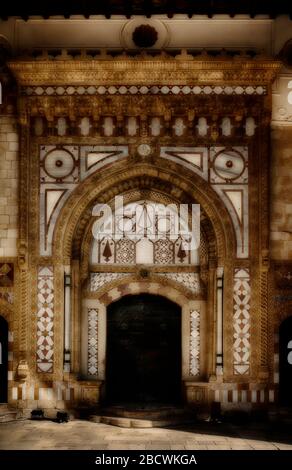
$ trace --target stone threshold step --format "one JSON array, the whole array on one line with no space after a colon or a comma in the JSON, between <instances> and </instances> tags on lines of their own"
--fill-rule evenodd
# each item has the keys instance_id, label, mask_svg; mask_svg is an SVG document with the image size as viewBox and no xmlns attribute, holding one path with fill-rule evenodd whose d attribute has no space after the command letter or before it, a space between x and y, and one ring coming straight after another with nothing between
<instances>
[{"instance_id":1,"label":"stone threshold step","mask_svg":"<svg viewBox=\"0 0 292 470\"><path fill-rule=\"evenodd\" d=\"M1 412L0 410L0 423L4 422L8 422L17 420L18 416L18 411L10 411L6 410L5 412Z\"/></svg>"},{"instance_id":2,"label":"stone threshold step","mask_svg":"<svg viewBox=\"0 0 292 470\"><path fill-rule=\"evenodd\" d=\"M146 419L154 421L162 419L166 420L173 419L189 417L194 414L192 411L184 408L172 407L161 407L157 408L151 407L140 408L116 406L102 408L91 413L93 415L107 416L134 419Z\"/></svg>"},{"instance_id":3,"label":"stone threshold step","mask_svg":"<svg viewBox=\"0 0 292 470\"><path fill-rule=\"evenodd\" d=\"M177 418L161 420L143 419L134 419L122 417L112 416L108 416L90 415L89 420L93 422L111 425L126 428L160 428L176 426L180 425L193 423L193 419L177 419Z\"/></svg>"}]
</instances>

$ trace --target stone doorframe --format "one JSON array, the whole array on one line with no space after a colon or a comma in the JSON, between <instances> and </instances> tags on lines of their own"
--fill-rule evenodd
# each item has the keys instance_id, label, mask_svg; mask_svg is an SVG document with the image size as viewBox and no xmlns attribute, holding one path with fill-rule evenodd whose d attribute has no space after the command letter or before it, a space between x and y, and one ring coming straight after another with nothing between
<instances>
[{"instance_id":1,"label":"stone doorframe","mask_svg":"<svg viewBox=\"0 0 292 470\"><path fill-rule=\"evenodd\" d=\"M96 294L95 298L84 298L82 304L82 322L81 371L83 379L97 381L99 388L105 380L106 360L106 344L107 306L126 295L149 294L162 296L178 304L181 308L182 362L182 380L186 393L186 385L191 386L195 382L200 382L206 379L207 355L212 353L212 334L208 339L206 335L207 328L206 307L206 300L198 299L183 294L172 285L162 284L156 281L137 280L130 283L123 280L108 289L106 294ZM96 373L92 373L94 368L96 369Z\"/></svg>"},{"instance_id":2,"label":"stone doorframe","mask_svg":"<svg viewBox=\"0 0 292 470\"><path fill-rule=\"evenodd\" d=\"M12 389L12 381L14 373L13 370L13 311L12 307L8 305L6 301L0 299L0 316L7 322L8 328L8 358L7 377L7 381L8 403L11 399Z\"/></svg>"}]
</instances>

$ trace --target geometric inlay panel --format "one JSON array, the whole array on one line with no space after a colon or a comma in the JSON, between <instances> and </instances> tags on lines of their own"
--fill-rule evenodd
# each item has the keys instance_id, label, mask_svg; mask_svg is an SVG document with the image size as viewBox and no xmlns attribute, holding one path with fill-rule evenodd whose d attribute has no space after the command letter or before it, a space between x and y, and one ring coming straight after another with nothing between
<instances>
[{"instance_id":1,"label":"geometric inlay panel","mask_svg":"<svg viewBox=\"0 0 292 470\"><path fill-rule=\"evenodd\" d=\"M250 300L251 294L249 269L244 269L236 268L234 274L233 305L233 367L235 375L244 375L249 374L250 364Z\"/></svg>"},{"instance_id":2,"label":"geometric inlay panel","mask_svg":"<svg viewBox=\"0 0 292 470\"><path fill-rule=\"evenodd\" d=\"M56 182L54 183L72 182L77 182L79 178L78 157L78 147L74 146L64 146L61 148L54 146L42 146L40 150L40 181L43 183Z\"/></svg>"},{"instance_id":3,"label":"geometric inlay panel","mask_svg":"<svg viewBox=\"0 0 292 470\"><path fill-rule=\"evenodd\" d=\"M247 149L240 147L239 150L236 147L231 149L221 148L223 149L215 148L211 149L210 158L210 180L211 184L220 183L248 183L247 158Z\"/></svg>"},{"instance_id":4,"label":"geometric inlay panel","mask_svg":"<svg viewBox=\"0 0 292 470\"><path fill-rule=\"evenodd\" d=\"M125 277L129 276L129 274L125 273L107 272L109 273L90 273L90 286L89 288L91 292L95 292L99 290L102 286L106 284Z\"/></svg>"},{"instance_id":5,"label":"geometric inlay panel","mask_svg":"<svg viewBox=\"0 0 292 470\"><path fill-rule=\"evenodd\" d=\"M118 159L123 158L128 156L128 146L105 146L51 145L41 145L40 150L40 256L51 256L52 252L52 244L54 229L59 215L65 203L78 184L103 166L114 162Z\"/></svg>"},{"instance_id":6,"label":"geometric inlay panel","mask_svg":"<svg viewBox=\"0 0 292 470\"><path fill-rule=\"evenodd\" d=\"M192 171L208 182L218 195L224 204L230 216L235 232L237 244L237 248L236 253L238 258L247 258L249 253L249 236L248 232L249 228L248 203L248 147L244 146L224 147L178 147L161 147L160 157L179 164Z\"/></svg>"},{"instance_id":7,"label":"geometric inlay panel","mask_svg":"<svg viewBox=\"0 0 292 470\"><path fill-rule=\"evenodd\" d=\"M161 147L160 157L165 158L174 162L182 165L196 173L205 180L208 180L208 155L207 148L201 147L181 147Z\"/></svg>"},{"instance_id":8,"label":"geometric inlay panel","mask_svg":"<svg viewBox=\"0 0 292 470\"><path fill-rule=\"evenodd\" d=\"M89 308L88 311L88 362L87 369L88 375L96 375L98 371L98 313L97 309Z\"/></svg>"},{"instance_id":9,"label":"geometric inlay panel","mask_svg":"<svg viewBox=\"0 0 292 470\"><path fill-rule=\"evenodd\" d=\"M37 306L38 309L37 314L37 348L36 352L37 368L37 372L42 372L49 373L53 372L54 340L54 278L53 267L49 266L45 267L38 267L38 273L37 296L38 301Z\"/></svg>"},{"instance_id":10,"label":"geometric inlay panel","mask_svg":"<svg viewBox=\"0 0 292 470\"><path fill-rule=\"evenodd\" d=\"M96 95L155 95L187 95L192 94L196 95L205 94L222 95L220 94L231 95L264 95L268 92L265 86L254 86L250 85L246 86L230 85L213 86L199 85L192 86L186 85L175 85L171 84L162 86L150 85L143 85L139 86L129 85L102 85L96 86L90 85L86 86L70 85L72 84L63 87L59 86L31 86L22 88L22 93L28 96L49 96L56 95L60 96L85 95L89 96Z\"/></svg>"},{"instance_id":11,"label":"geometric inlay panel","mask_svg":"<svg viewBox=\"0 0 292 470\"><path fill-rule=\"evenodd\" d=\"M200 373L200 312L197 310L190 310L190 348L189 352L190 356L190 361L189 372L190 376L198 376Z\"/></svg>"},{"instance_id":12,"label":"geometric inlay panel","mask_svg":"<svg viewBox=\"0 0 292 470\"><path fill-rule=\"evenodd\" d=\"M193 293L198 295L201 291L200 276L196 273L157 273L157 275L162 276L169 279L181 284Z\"/></svg>"},{"instance_id":13,"label":"geometric inlay panel","mask_svg":"<svg viewBox=\"0 0 292 470\"><path fill-rule=\"evenodd\" d=\"M248 208L248 147L235 147L231 148L217 147L210 147L209 180L212 187L217 193L221 199L230 215L235 231L237 243L237 258L247 258L249 251L249 238L248 229L249 225Z\"/></svg>"},{"instance_id":14,"label":"geometric inlay panel","mask_svg":"<svg viewBox=\"0 0 292 470\"><path fill-rule=\"evenodd\" d=\"M89 176L100 168L106 164L110 164L115 162L120 159L128 156L128 146L118 146L80 146L80 179L83 180Z\"/></svg>"}]
</instances>

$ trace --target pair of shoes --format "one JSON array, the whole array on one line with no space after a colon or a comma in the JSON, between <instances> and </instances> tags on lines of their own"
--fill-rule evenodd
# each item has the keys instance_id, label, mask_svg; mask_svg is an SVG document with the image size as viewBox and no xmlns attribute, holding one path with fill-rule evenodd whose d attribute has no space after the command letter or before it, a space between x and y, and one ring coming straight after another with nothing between
<instances>
[{"instance_id":1,"label":"pair of shoes","mask_svg":"<svg viewBox=\"0 0 292 470\"><path fill-rule=\"evenodd\" d=\"M43 419L44 417L44 413L42 409L35 409L31 411L31 419Z\"/></svg>"},{"instance_id":2,"label":"pair of shoes","mask_svg":"<svg viewBox=\"0 0 292 470\"><path fill-rule=\"evenodd\" d=\"M67 422L69 421L69 417L67 412L57 412L56 421L59 423Z\"/></svg>"}]
</instances>

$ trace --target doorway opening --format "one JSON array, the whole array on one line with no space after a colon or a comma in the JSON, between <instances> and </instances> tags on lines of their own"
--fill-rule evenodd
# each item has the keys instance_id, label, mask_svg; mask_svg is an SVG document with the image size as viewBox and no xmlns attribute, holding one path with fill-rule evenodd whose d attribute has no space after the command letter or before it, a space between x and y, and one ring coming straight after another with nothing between
<instances>
[{"instance_id":1,"label":"doorway opening","mask_svg":"<svg viewBox=\"0 0 292 470\"><path fill-rule=\"evenodd\" d=\"M106 403L113 405L143 405L162 404L173 405L181 403L182 389L181 362L181 308L173 302L161 296L146 294L127 296L109 305L107 313L107 342L106 365Z\"/></svg>"},{"instance_id":2,"label":"doorway opening","mask_svg":"<svg viewBox=\"0 0 292 470\"><path fill-rule=\"evenodd\" d=\"M292 406L292 316L291 316L284 320L280 326L279 333L279 404L286 406Z\"/></svg>"},{"instance_id":3,"label":"doorway opening","mask_svg":"<svg viewBox=\"0 0 292 470\"><path fill-rule=\"evenodd\" d=\"M0 403L7 403L8 399L8 324L6 320L0 315Z\"/></svg>"}]
</instances>

